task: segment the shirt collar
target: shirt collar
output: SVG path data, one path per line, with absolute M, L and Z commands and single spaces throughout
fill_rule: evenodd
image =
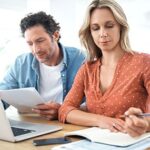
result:
M 67 56 L 65 48 L 61 43 L 58 43 L 58 45 L 63 54 L 63 63 L 67 68 Z

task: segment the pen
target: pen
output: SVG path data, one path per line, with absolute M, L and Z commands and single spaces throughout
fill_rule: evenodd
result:
M 138 117 L 150 117 L 150 113 L 144 113 L 136 115 Z M 120 115 L 119 118 L 123 118 L 128 117 L 128 115 Z

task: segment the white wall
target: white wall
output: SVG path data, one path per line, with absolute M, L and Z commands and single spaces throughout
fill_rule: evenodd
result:
M 62 0 L 64 1 L 56 0 L 51 0 L 50 12 L 56 19 L 60 24 L 61 28 L 61 33 L 62 37 L 61 41 L 65 44 L 71 46 L 81 47 L 80 46 L 80 44 L 78 36 L 78 32 L 82 22 L 84 13 L 85 13 L 85 8 L 89 2 L 89 0 Z
M 3 51 L 0 51 L 0 64 L 4 64 L 0 66 L 0 78 L 3 76 L 6 66 L 10 64 L 16 57 L 18 55 L 29 50 L 25 43 L 23 38 L 21 38 L 19 24 L 22 17 L 26 14 L 30 12 L 45 11 L 53 15 L 57 22 L 59 22 L 61 27 L 61 42 L 66 45 L 70 46 L 74 46 L 80 48 L 80 44 L 78 36 L 78 32 L 83 20 L 85 14 L 85 10 L 87 6 L 92 0 L 11 0 L 0 0 L 0 16 L 1 20 L 0 27 L 0 49 L 4 47 Z M 150 46 L 149 42 L 150 28 L 150 0 L 117 0 L 123 8 L 127 16 L 129 22 L 130 28 L 130 34 L 131 44 L 134 50 L 141 51 L 149 53 Z M 12 59 L 8 59 L 10 55 Z
M 150 32 L 150 1 L 148 0 L 118 0 L 121 5 L 123 8 L 127 16 L 128 21 L 130 26 L 130 36 L 131 44 L 134 50 L 140 51 L 148 53 L 150 53 L 150 38 L 149 40 Z

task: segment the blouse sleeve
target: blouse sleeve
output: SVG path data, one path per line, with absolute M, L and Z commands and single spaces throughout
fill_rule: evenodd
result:
M 59 117 L 58 115 L 59 121 L 64 123 L 66 119 L 68 113 L 73 110 L 81 108 L 80 107 L 80 105 L 84 96 L 84 81 L 85 75 L 84 71 L 85 69 L 85 64 L 83 64 L 76 75 L 74 82 L 71 89 L 70 90 L 65 98 L 64 102 L 60 108 L 59 111 Z
M 150 112 L 150 56 L 148 53 L 145 58 L 144 56 L 144 58 L 143 63 L 144 61 L 143 65 L 143 69 L 144 71 L 143 75 L 144 85 L 148 94 L 148 96 L 146 106 L 146 112 Z

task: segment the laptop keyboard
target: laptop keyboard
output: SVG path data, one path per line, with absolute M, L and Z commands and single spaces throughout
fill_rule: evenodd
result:
M 11 127 L 12 129 L 12 133 L 13 131 L 14 136 L 17 136 L 29 133 L 35 132 L 35 130 L 24 129 L 22 128 Z

